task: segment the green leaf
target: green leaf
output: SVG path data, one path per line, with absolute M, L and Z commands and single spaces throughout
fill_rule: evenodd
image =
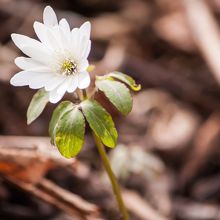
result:
M 58 122 L 63 115 L 68 111 L 69 111 L 74 108 L 73 102 L 72 104 L 70 101 L 64 101 L 60 103 L 55 109 L 52 115 L 51 122 L 50 120 L 49 127 L 49 136 L 50 134 L 52 144 L 54 144 L 55 130 Z
M 58 122 L 58 123 L 55 129 L 55 144 L 62 155 L 67 158 L 71 158 L 77 155 L 80 151 L 84 142 L 85 124 L 84 118 L 83 115 L 80 110 L 76 107 L 74 109 L 70 110 L 63 114 L 63 115 Z
M 106 95 L 111 102 L 119 111 L 125 115 L 126 115 L 131 111 L 132 107 L 132 97 L 131 97 L 129 89 L 123 84 L 121 82 L 115 81 L 109 79 L 103 80 L 98 80 L 97 78 L 96 83 L 96 85 L 100 91 L 101 90 Z
M 119 72 L 115 72 L 117 71 L 110 73 L 106 75 L 108 77 L 112 77 L 121 81 L 128 85 L 133 91 L 139 91 L 141 89 L 141 85 L 140 84 L 136 84 L 135 80 L 131 77 L 123 73 Z
M 39 117 L 39 116 L 43 111 L 45 107 L 49 100 L 49 97 L 48 92 L 47 92 L 43 89 L 41 89 L 36 92 L 31 101 L 27 111 L 27 124 L 28 124 L 32 123 L 35 119 Z
M 98 102 L 90 100 L 85 101 L 81 103 L 82 110 L 91 128 L 94 132 L 102 141 L 105 145 L 112 148 L 116 146 L 116 145 L 118 134 L 111 116 Z

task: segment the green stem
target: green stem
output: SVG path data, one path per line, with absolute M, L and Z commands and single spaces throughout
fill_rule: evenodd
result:
M 87 93 L 85 89 L 83 89 L 82 92 L 83 100 L 84 100 L 88 98 Z
M 113 172 L 107 155 L 105 150 L 104 146 L 99 138 L 93 133 L 93 134 L 98 150 L 103 162 L 103 164 L 105 168 L 111 182 L 112 186 L 116 199 L 118 203 L 119 208 L 123 216 L 123 219 L 125 220 L 129 220 L 129 216 L 126 208 L 123 201 L 121 194 L 120 188 L 115 176 Z

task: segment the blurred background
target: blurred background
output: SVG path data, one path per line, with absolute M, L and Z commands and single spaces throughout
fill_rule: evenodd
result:
M 91 73 L 92 77 L 96 74 L 104 74 L 114 70 L 118 70 L 130 75 L 142 86 L 142 91 L 133 94 L 133 110 L 126 118 L 120 115 L 100 93 L 97 97 L 114 117 L 119 133 L 118 148 L 108 151 L 116 175 L 120 181 L 126 205 L 131 215 L 131 220 L 220 220 L 220 68 L 220 0 L 102 0 L 56 0 L 52 1 L 34 0 L 0 0 L 0 201 L 0 220 L 32 220 L 36 219 L 49 220 L 115 220 L 120 218 L 111 189 L 89 131 L 87 131 L 85 145 L 82 151 L 76 159 L 69 160 L 62 158 L 49 142 L 47 128 L 54 106 L 49 103 L 43 114 L 30 126 L 26 126 L 26 111 L 34 91 L 26 87 L 12 87 L 9 83 L 10 78 L 19 71 L 12 60 L 21 54 L 10 39 L 10 33 L 19 33 L 36 38 L 33 29 L 33 21 L 42 21 L 43 8 L 49 4 L 55 9 L 59 19 L 65 17 L 73 28 L 88 20 L 92 22 L 92 48 L 89 59 L 92 64 L 96 65 L 96 69 Z

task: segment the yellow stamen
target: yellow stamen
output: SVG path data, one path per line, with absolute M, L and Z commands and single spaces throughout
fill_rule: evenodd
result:
M 63 62 L 63 63 L 61 67 L 61 70 L 62 74 L 67 75 L 71 75 L 77 72 L 77 64 L 71 60 L 67 59 Z

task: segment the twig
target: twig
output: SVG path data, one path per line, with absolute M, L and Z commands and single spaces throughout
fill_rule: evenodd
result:
M 176 215 L 177 218 L 180 219 L 202 220 L 206 220 L 208 219 L 212 220 L 216 220 L 220 218 L 220 212 L 219 205 L 215 204 L 205 203 L 201 203 L 194 201 L 189 200 L 187 199 L 179 198 L 174 200 L 174 208 Z
M 205 0 L 181 0 L 185 8 L 186 16 L 187 16 L 192 35 L 194 39 L 195 43 L 200 51 L 201 51 L 203 56 L 211 70 L 215 78 L 220 85 L 220 34 L 218 26 L 210 9 L 207 4 Z
M 164 217 L 161 215 L 155 210 L 144 200 L 136 193 L 132 191 L 124 190 L 123 191 L 123 197 L 125 201 L 127 207 L 129 211 L 130 211 L 134 214 L 140 218 L 144 220 L 169 220 L 165 217 Z
M 0 173 L 12 176 L 17 179 L 23 181 L 31 183 L 36 183 L 40 182 L 42 178 L 52 167 L 61 166 L 72 166 L 76 165 L 76 159 L 66 160 L 61 157 L 57 149 L 51 146 L 49 142 L 49 138 L 41 137 L 9 136 L 0 136 Z
M 180 175 L 181 182 L 183 185 L 189 182 L 195 177 L 197 173 L 201 168 L 208 160 L 213 153 L 218 149 L 219 145 L 218 143 L 220 131 L 220 117 L 219 113 L 214 113 L 216 114 L 211 115 L 205 123 L 201 126 L 196 135 L 195 140 L 194 146 L 190 154 L 187 162 L 184 166 Z
M 80 218 L 82 220 L 104 220 L 99 217 L 98 211 L 98 208 L 94 205 L 89 203 L 78 196 L 67 191 L 61 188 L 50 181 L 45 179 L 42 180 L 39 184 L 40 185 L 35 185 L 28 183 L 23 182 L 16 179 L 8 176 L 9 177 L 4 177 L 5 180 L 9 182 L 25 191 L 46 202 L 61 210 L 70 215 L 73 217 L 76 216 Z

